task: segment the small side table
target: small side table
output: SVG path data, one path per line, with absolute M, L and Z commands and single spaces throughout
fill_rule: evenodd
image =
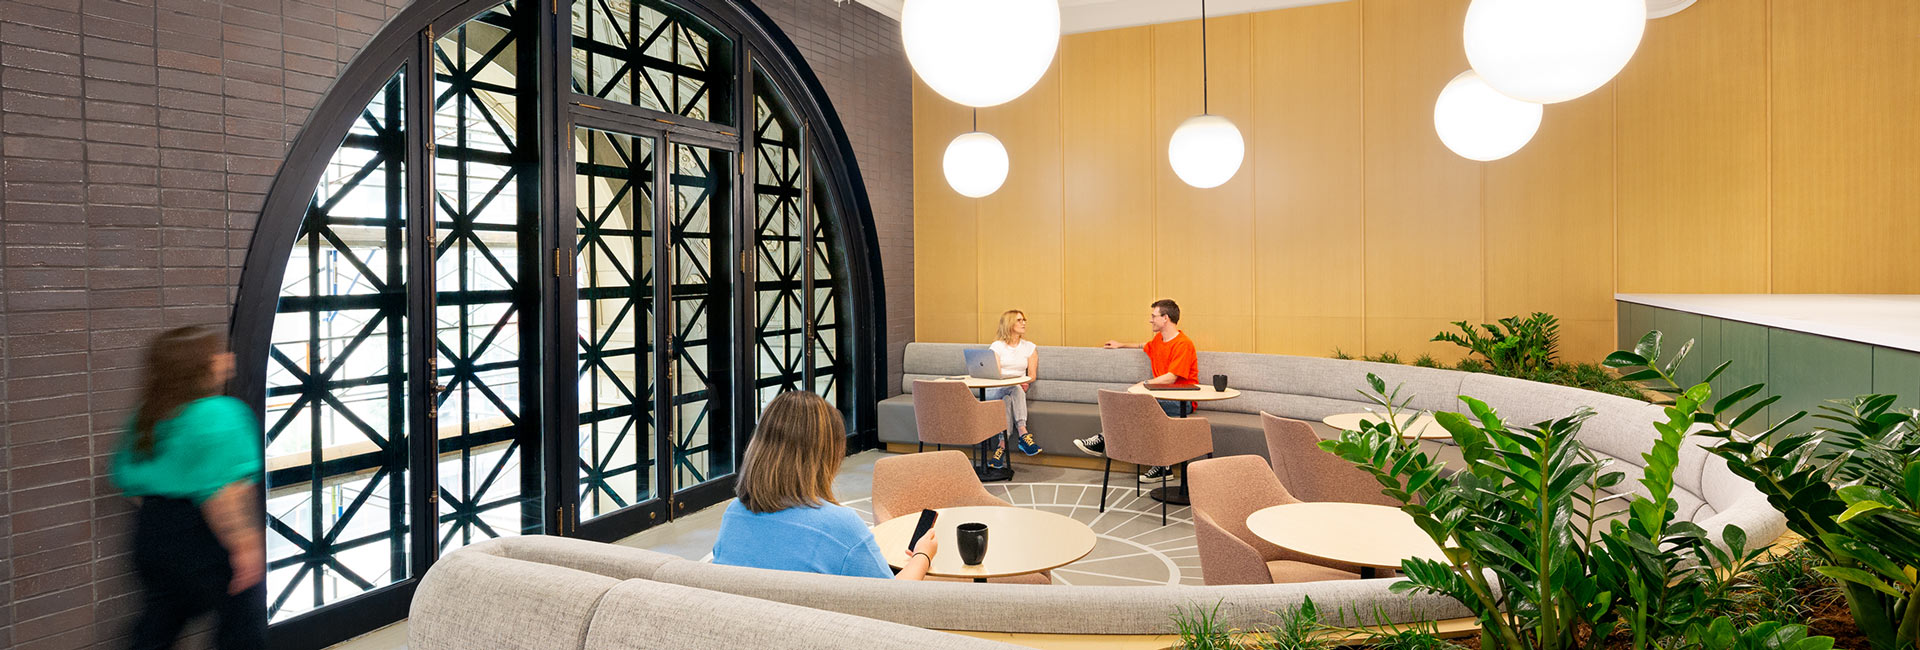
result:
M 928 575 L 971 579 L 975 582 L 986 582 L 988 578 L 1006 577 L 1049 571 L 1084 558 L 1093 549 L 1097 539 L 1089 525 L 1062 515 L 1038 510 L 1005 506 L 962 506 L 936 509 L 939 516 L 934 528 L 941 551 L 932 559 Z M 903 567 L 907 558 L 904 551 L 918 520 L 917 514 L 894 518 L 873 527 L 875 540 L 889 564 L 897 568 Z M 988 541 L 986 553 L 981 564 L 972 566 L 962 564 L 958 547 L 956 526 L 968 522 L 986 523 L 988 527 Z
M 1380 570 L 1396 570 L 1405 558 L 1422 558 L 1446 562 L 1446 555 L 1409 516 L 1397 508 L 1377 505 L 1333 502 L 1307 502 L 1274 506 L 1258 510 L 1247 517 L 1246 525 L 1253 534 L 1277 546 L 1320 559 L 1362 566 L 1362 578 L 1376 578 Z

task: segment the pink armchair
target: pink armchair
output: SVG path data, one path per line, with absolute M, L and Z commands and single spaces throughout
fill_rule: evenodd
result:
M 1210 425 L 1204 417 L 1177 418 L 1168 417 L 1151 395 L 1100 389 L 1097 397 L 1107 460 L 1103 475 L 1103 485 L 1100 508 L 1103 513 L 1112 462 L 1118 460 L 1145 466 L 1172 466 L 1212 453 L 1213 445 Z M 1166 523 L 1166 503 L 1162 501 L 1162 525 Z
M 983 402 L 976 398 L 961 382 L 916 380 L 914 385 L 914 409 L 918 435 L 922 444 L 976 446 L 1006 429 L 1007 421 L 1005 406 L 1001 401 Z
M 1245 524 L 1248 516 L 1262 508 L 1298 502 L 1277 479 L 1268 465 L 1255 455 L 1241 455 L 1197 461 L 1190 466 L 1189 489 L 1204 580 L 1207 585 L 1308 582 L 1359 578 L 1359 567 L 1312 558 L 1278 547 L 1252 534 Z
M 916 514 L 921 510 L 963 506 L 1013 506 L 987 492 L 969 465 L 965 455 L 957 449 L 886 457 L 876 461 L 873 471 L 873 514 L 875 525 L 900 516 Z M 1051 572 L 988 579 L 992 583 L 1029 584 L 1051 584 Z M 957 552 L 957 542 L 940 540 L 947 552 Z M 932 578 L 936 580 L 961 581 L 958 579 Z
M 1382 493 L 1380 484 L 1366 471 L 1318 447 L 1319 438 L 1309 423 L 1275 416 L 1262 412 L 1262 421 L 1272 469 L 1282 484 L 1290 486 L 1291 493 L 1300 500 L 1310 502 L 1341 502 L 1371 504 L 1398 507 L 1403 504 Z

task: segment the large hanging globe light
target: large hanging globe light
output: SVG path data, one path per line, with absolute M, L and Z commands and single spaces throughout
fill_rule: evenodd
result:
M 1509 156 L 1527 144 L 1537 131 L 1542 119 L 1543 107 L 1539 104 L 1526 102 L 1511 98 L 1493 89 L 1473 71 L 1469 70 L 1455 77 L 1442 91 L 1435 105 L 1434 124 L 1439 137 L 1446 146 L 1460 156 L 1477 161 L 1493 161 Z
M 952 141 L 945 151 L 943 162 L 944 173 L 951 187 L 959 193 L 970 198 L 979 198 L 987 196 L 998 190 L 1006 179 L 1009 168 L 1009 159 L 1007 151 L 998 139 L 987 133 L 975 131 L 963 134 Z
M 1202 114 L 1190 118 L 1181 124 L 1172 136 L 1169 147 L 1169 162 L 1176 175 L 1191 186 L 1204 189 L 1222 185 L 1236 174 L 1244 159 L 1245 147 L 1241 132 L 1230 120 L 1220 115 Z
M 931 88 L 951 101 L 976 108 L 1000 105 L 1021 96 L 1043 76 L 1053 60 L 1060 40 L 1060 12 L 1057 0 L 906 0 L 901 11 L 901 27 L 904 46 L 912 68 Z
M 1473 0 L 1467 12 L 1463 37 L 1469 63 L 1490 87 L 1516 99 L 1541 104 L 1562 102 L 1578 98 L 1606 84 L 1627 64 L 1641 40 L 1647 17 L 1647 0 Z

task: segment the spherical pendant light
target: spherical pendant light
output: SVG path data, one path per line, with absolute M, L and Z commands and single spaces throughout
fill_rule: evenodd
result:
M 1009 159 L 1007 151 L 998 139 L 987 133 L 975 131 L 963 134 L 952 141 L 946 150 L 943 159 L 943 167 L 946 178 L 953 189 L 964 196 L 975 198 L 985 197 L 997 191 L 1005 181 L 1009 170 Z
M 1562 102 L 1578 98 L 1606 84 L 1627 64 L 1641 40 L 1647 17 L 1647 0 L 1473 0 L 1467 12 L 1463 37 L 1469 62 L 1490 87 L 1516 99 L 1542 104 Z
M 906 0 L 901 11 L 901 26 L 904 48 L 914 71 L 934 90 L 951 101 L 973 107 L 989 107 L 1008 102 L 1026 92 L 1043 76 L 1053 60 L 1060 40 L 1060 12 L 1057 0 Z
M 1509 156 L 1527 144 L 1536 133 L 1541 122 L 1543 110 L 1542 105 L 1513 99 L 1491 88 L 1474 71 L 1470 70 L 1457 76 L 1443 89 L 1435 105 L 1434 125 L 1439 137 L 1446 146 L 1460 156 L 1477 161 L 1493 161 Z
M 1201 114 L 1190 118 L 1181 124 L 1173 134 L 1169 147 L 1169 162 L 1177 176 L 1191 186 L 1204 189 L 1222 185 L 1233 177 L 1243 162 L 1245 147 L 1241 132 L 1229 119 L 1218 115 Z

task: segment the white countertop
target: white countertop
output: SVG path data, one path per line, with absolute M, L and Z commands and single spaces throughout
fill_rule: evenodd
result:
M 1920 295 L 1776 294 L 1615 294 L 1618 301 L 1698 314 L 1892 348 L 1920 352 Z

